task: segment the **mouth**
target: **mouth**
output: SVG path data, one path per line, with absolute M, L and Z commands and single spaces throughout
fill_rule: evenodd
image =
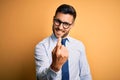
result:
M 62 37 L 64 33 L 64 31 L 56 29 L 55 28 L 55 33 L 57 36 L 61 36 Z
M 64 32 L 60 30 L 56 30 L 57 35 L 58 34 L 62 34 Z

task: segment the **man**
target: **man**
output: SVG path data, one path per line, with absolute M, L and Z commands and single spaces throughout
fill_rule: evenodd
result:
M 53 34 L 49 37 L 45 39 L 36 45 L 35 51 L 35 55 L 36 67 L 37 80 L 92 80 L 91 77 L 89 66 L 86 57 L 85 50 L 84 46 L 82 42 L 77 40 L 73 38 L 68 35 L 71 28 L 72 28 L 75 21 L 76 16 L 76 12 L 74 8 L 70 5 L 66 4 L 61 4 L 57 9 L 54 17 L 53 18 L 53 27 L 52 25 Z

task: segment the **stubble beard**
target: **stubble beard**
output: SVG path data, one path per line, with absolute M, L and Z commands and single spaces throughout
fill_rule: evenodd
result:
M 60 28 L 54 28 L 54 26 L 52 26 L 52 28 L 53 32 L 57 39 L 58 37 L 55 33 L 55 29 L 56 31 L 56 32 L 60 30 L 61 31 L 63 32 L 61 33 L 64 33 L 61 37 L 61 38 L 65 38 L 69 33 L 69 31 L 68 31 L 65 33 L 65 31 L 58 29 Z

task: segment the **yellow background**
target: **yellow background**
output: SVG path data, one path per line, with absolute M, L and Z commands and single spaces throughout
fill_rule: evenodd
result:
M 80 40 L 85 44 L 86 48 L 88 62 L 89 62 L 93 80 L 120 80 L 120 0 L 0 0 L 0 80 L 35 80 L 35 69 L 34 52 L 34 48 L 36 44 L 44 38 L 50 35 L 51 35 L 52 31 L 52 20 L 55 11 L 58 6 L 63 3 L 67 3 L 73 5 L 77 11 L 77 17 L 76 22 L 72 30 L 71 31 L 70 35 Z

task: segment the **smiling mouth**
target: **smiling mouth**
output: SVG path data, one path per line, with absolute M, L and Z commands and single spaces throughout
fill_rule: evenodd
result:
M 56 36 L 57 35 L 62 36 L 64 33 L 64 31 L 59 29 L 55 29 Z
M 64 32 L 60 30 L 56 30 L 56 33 L 59 35 L 63 33 Z

